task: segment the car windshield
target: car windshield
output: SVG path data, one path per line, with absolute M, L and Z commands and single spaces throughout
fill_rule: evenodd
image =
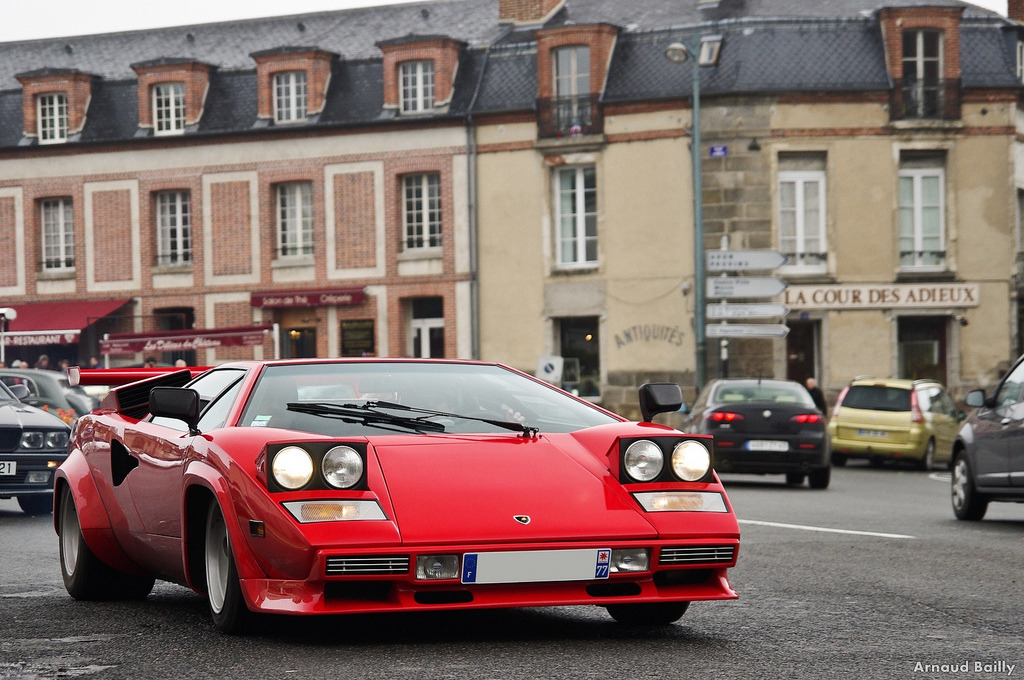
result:
M 6 384 L 0 382 L 0 403 L 10 402 L 18 400 L 14 395 L 9 389 Z
M 389 432 L 414 433 L 505 433 L 535 429 L 541 432 L 569 432 L 617 421 L 590 404 L 573 398 L 553 388 L 500 366 L 448 363 L 390 362 L 353 362 L 270 365 L 263 370 L 237 425 L 248 427 L 276 427 L 333 436 L 381 435 Z
M 713 402 L 720 403 L 765 402 L 794 404 L 815 408 L 813 401 L 806 389 L 797 383 L 774 381 L 733 381 L 722 383 L 718 386 L 713 396 Z
M 911 394 L 910 390 L 902 388 L 877 385 L 853 385 L 849 389 L 841 404 L 842 407 L 870 410 L 895 412 L 902 411 L 911 411 Z

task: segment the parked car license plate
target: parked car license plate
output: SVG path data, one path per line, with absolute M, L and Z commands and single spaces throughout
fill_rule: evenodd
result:
M 747 442 L 746 449 L 752 451 L 771 451 L 776 452 L 789 450 L 789 444 L 787 441 L 773 440 L 752 440 Z
M 574 581 L 608 579 L 611 549 L 575 549 L 571 550 L 549 550 L 469 553 L 463 554 L 462 583 L 514 583 Z
M 866 437 L 877 438 L 883 439 L 888 437 L 888 433 L 884 431 L 876 430 L 858 429 L 858 436 Z
M 16 461 L 0 461 L 0 476 L 11 476 L 16 474 Z

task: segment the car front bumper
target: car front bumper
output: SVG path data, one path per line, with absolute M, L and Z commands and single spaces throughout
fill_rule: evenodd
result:
M 54 478 L 55 471 L 67 456 L 65 451 L 39 452 L 28 453 L 20 452 L 0 453 L 0 463 L 14 463 L 14 474 L 0 474 L 0 497 L 4 497 L 49 494 L 53 492 Z

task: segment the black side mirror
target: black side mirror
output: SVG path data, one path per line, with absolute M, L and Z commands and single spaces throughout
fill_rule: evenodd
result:
M 196 390 L 188 388 L 166 387 L 155 387 L 150 390 L 149 405 L 149 411 L 153 416 L 177 419 L 185 422 L 189 429 L 190 434 L 196 435 L 200 433 L 197 427 L 200 410 L 200 396 Z
M 27 386 L 23 384 L 17 384 L 9 386 L 10 391 L 14 394 L 15 397 L 22 401 L 26 400 L 29 395 L 29 390 Z
M 678 411 L 683 404 L 681 388 L 676 383 L 646 383 L 639 388 L 639 400 L 643 421 L 650 422 L 652 417 L 658 413 Z

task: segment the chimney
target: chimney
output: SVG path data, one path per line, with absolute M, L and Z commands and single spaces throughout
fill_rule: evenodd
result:
M 1024 23 L 1024 0 L 1008 0 L 1007 5 L 1007 15 L 1009 19 L 1017 22 Z
M 537 24 L 541 23 L 555 13 L 564 4 L 564 0 L 499 0 L 499 21 L 503 23 L 528 24 Z

